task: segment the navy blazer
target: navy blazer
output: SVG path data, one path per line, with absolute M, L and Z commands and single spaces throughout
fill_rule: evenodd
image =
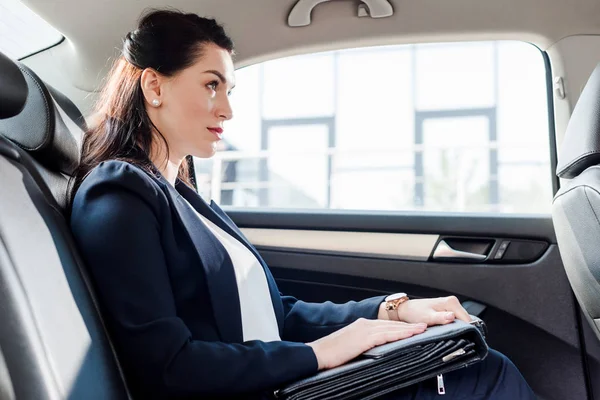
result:
M 305 344 L 331 333 L 361 317 L 376 318 L 381 297 L 343 304 L 323 303 L 307 303 L 279 293 L 273 277 L 263 259 L 229 217 L 213 202 L 209 205 L 190 187 L 178 180 L 174 188 L 160 173 L 151 174 L 129 163 L 112 160 L 99 164 L 85 179 L 77 192 L 72 206 L 71 227 L 84 259 L 91 273 L 113 342 L 133 394 L 142 398 L 203 398 L 212 397 L 258 398 L 284 383 L 315 373 L 318 366 L 313 349 Z M 200 213 L 241 242 L 257 257 L 264 269 L 282 342 L 243 341 L 240 306 L 234 270 L 226 249 L 198 218 L 182 196 Z

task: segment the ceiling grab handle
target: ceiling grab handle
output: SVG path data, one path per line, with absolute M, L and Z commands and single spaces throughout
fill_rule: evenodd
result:
M 313 9 L 318 5 L 322 3 L 332 1 L 330 0 L 298 0 L 290 12 L 288 18 L 288 25 L 291 27 L 297 27 L 308 26 L 311 22 L 311 14 Z M 389 1 L 390 0 L 361 0 L 358 10 L 358 17 L 369 16 L 373 18 L 381 18 L 393 15 L 393 8 Z
M 361 14 L 361 10 L 366 11 L 371 18 L 382 18 L 392 16 L 394 11 L 392 6 L 388 0 L 362 0 L 362 2 L 359 6 L 359 17 Z M 362 16 L 365 16 L 364 13 Z

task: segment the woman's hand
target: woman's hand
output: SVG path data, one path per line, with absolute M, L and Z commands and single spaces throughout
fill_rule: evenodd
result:
M 353 359 L 368 350 L 379 345 L 407 338 L 425 331 L 428 324 L 410 324 L 402 322 L 378 320 L 372 320 L 361 318 L 349 325 L 329 335 L 315 341 L 307 344 L 312 347 L 318 360 L 319 370 L 328 369 L 341 365 Z
M 446 297 L 427 299 L 419 299 L 409 300 L 401 304 L 397 309 L 399 320 L 409 323 L 425 323 L 429 326 L 448 324 L 457 318 L 466 322 L 470 322 L 471 318 L 455 296 Z M 379 317 L 383 319 L 387 319 L 387 311 L 379 312 Z

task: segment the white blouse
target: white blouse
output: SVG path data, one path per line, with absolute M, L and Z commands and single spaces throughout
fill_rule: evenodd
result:
M 208 219 L 199 213 L 188 203 L 195 212 L 201 222 L 205 224 L 226 249 L 234 267 L 238 290 L 242 320 L 243 336 L 243 341 L 258 340 L 267 342 L 280 340 L 277 322 L 264 270 L 256 257 L 246 246 Z

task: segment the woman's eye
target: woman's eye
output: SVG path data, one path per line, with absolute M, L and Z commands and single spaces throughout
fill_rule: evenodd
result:
M 218 82 L 217 81 L 213 81 L 208 84 L 207 83 L 207 87 L 214 91 L 216 91 L 216 90 L 218 86 Z

